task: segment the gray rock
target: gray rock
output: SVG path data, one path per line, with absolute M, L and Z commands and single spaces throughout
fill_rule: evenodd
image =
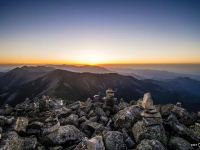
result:
M 26 138 L 19 137 L 17 133 L 13 131 L 6 133 L 5 137 L 1 143 L 0 149 L 3 150 L 24 150 L 22 149 L 27 150 L 32 150 L 36 149 L 37 141 L 38 140 L 34 137 L 30 137 Z
M 46 150 L 45 146 L 40 145 L 40 146 L 37 147 L 37 150 Z
M 13 110 L 13 108 L 7 104 L 6 104 L 4 108 L 4 112 L 3 115 L 10 116 L 12 114 Z
M 57 118 L 53 118 L 51 117 L 47 119 L 46 119 L 42 129 L 42 133 L 43 135 L 51 133 L 59 129 L 60 125 L 60 123 Z
M 29 137 L 31 138 L 27 138 L 23 139 L 22 149 L 27 150 L 35 150 L 37 145 L 37 138 L 33 137 Z
M 79 144 L 78 143 L 74 149 L 75 150 L 88 150 L 87 145 L 88 138 L 84 137 L 86 138 L 83 138 L 81 142 Z
M 3 150 L 21 150 L 22 148 L 22 144 L 23 144 L 21 140 L 19 138 L 18 134 L 16 132 L 12 131 L 11 132 L 7 132 L 5 135 L 4 139 L 2 139 L 0 149 Z
M 9 126 L 13 124 L 15 120 L 14 117 L 10 116 L 4 117 L 6 116 L 0 116 L 0 126 Z
M 108 117 L 104 116 L 101 116 L 100 118 L 101 122 L 105 124 L 109 121 Z
M 194 133 L 197 137 L 199 137 L 200 140 L 200 124 L 199 123 L 195 123 L 195 124 L 189 127 L 189 130 Z
M 165 145 L 167 142 L 167 138 L 166 136 L 164 127 L 161 125 L 149 126 L 145 126 L 145 123 L 142 121 L 137 121 L 139 122 L 135 123 L 132 129 L 132 132 L 137 143 L 140 143 L 141 140 L 146 139 L 152 139 L 157 140 L 161 142 Z
M 83 109 L 87 107 L 87 104 L 84 102 L 78 101 L 76 102 L 75 102 L 67 106 L 69 108 L 73 110 Z
M 189 142 L 182 138 L 178 137 L 171 137 L 169 141 L 169 148 L 172 150 L 193 150 L 193 146 L 192 148 L 191 145 Z
M 74 142 L 76 143 L 81 141 L 81 140 L 85 135 L 78 129 L 74 126 L 72 125 L 67 125 L 65 126 L 59 126 L 61 127 L 57 130 L 53 131 L 53 132 L 43 136 L 41 139 L 43 144 L 46 145 L 56 145 L 69 144 L 68 147 L 70 144 L 70 142 Z
M 72 110 L 65 107 L 61 107 L 61 108 L 55 110 L 55 114 L 59 117 L 57 118 L 64 118 L 71 114 Z
M 95 110 L 96 115 L 100 117 L 101 116 L 106 116 L 106 113 L 104 111 L 101 107 L 96 107 Z
M 175 106 L 174 107 L 172 111 L 174 115 L 175 114 L 179 121 L 181 123 L 187 126 L 194 124 L 196 118 L 190 113 L 185 109 L 181 107 Z
M 80 117 L 78 120 L 79 124 L 83 123 L 83 122 L 87 121 L 87 118 L 84 116 Z
M 171 115 L 167 118 L 167 119 L 165 123 L 165 126 L 170 129 L 173 133 L 174 135 L 174 133 L 181 137 L 182 137 L 192 142 L 198 142 L 200 139 L 200 137 L 199 137 L 190 130 L 184 125 L 180 123 L 176 117 L 177 116 Z
M 127 150 L 126 144 L 124 143 L 123 134 L 121 132 L 117 131 L 107 131 L 109 132 L 105 132 L 103 135 L 105 146 L 107 150 Z
M 87 115 L 84 111 L 80 110 L 77 112 L 77 113 L 79 117 L 82 117 Z
M 136 144 L 128 134 L 128 131 L 124 128 L 123 127 L 122 132 L 124 139 L 124 141 L 127 146 L 129 149 L 134 148 Z
M 96 114 L 94 110 L 90 110 L 87 116 L 88 118 L 92 117 L 96 117 Z
M 153 118 L 147 117 L 143 117 L 143 121 L 145 124 L 145 126 L 152 126 L 157 125 L 161 125 L 163 122 L 162 118 Z
M 171 113 L 175 105 L 173 104 L 164 104 L 166 105 L 162 105 L 160 109 L 160 114 L 161 112 L 162 117 L 168 117 Z
M 89 120 L 89 121 L 93 122 L 97 122 L 98 121 L 98 117 L 96 116 L 92 116 L 94 117 L 90 117 Z
M 62 125 L 69 125 L 67 124 L 72 125 L 78 126 L 79 122 L 78 121 L 79 118 L 78 115 L 72 114 L 66 118 L 63 118 L 61 122 Z
M 27 128 L 26 132 L 30 135 L 40 135 L 42 127 L 43 127 L 43 123 L 36 121 L 35 121 L 31 123 L 27 126 Z
M 143 140 L 142 140 L 140 144 L 137 145 L 136 150 L 168 150 L 161 144 L 163 143 L 161 143 L 157 140 L 151 140 L 145 139 Z
M 26 129 L 28 125 L 28 119 L 25 117 L 18 117 L 14 128 L 16 130 L 14 131 L 25 133 L 26 131 Z
M 141 115 L 140 115 L 142 110 L 139 106 L 135 105 L 134 105 L 132 106 L 131 106 L 120 111 L 115 115 L 113 119 L 114 123 L 114 126 L 117 128 L 127 128 L 127 129 L 132 127 L 134 123 L 138 121 L 141 117 Z
M 109 130 L 106 126 L 105 128 L 102 124 L 95 122 L 87 121 L 83 123 L 82 122 L 81 127 L 84 132 L 85 133 L 89 136 L 101 134 L 103 131 L 108 130 Z
M 118 103 L 119 110 L 122 110 L 130 106 L 129 103 L 125 102 L 121 100 L 120 101 L 119 105 Z
M 92 138 L 87 141 L 87 149 L 90 150 L 105 150 L 105 148 L 102 138 L 102 136 L 96 136 Z

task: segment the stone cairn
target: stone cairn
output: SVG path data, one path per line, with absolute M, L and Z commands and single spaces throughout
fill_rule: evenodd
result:
M 93 99 L 96 103 L 97 102 L 100 100 L 100 95 L 94 95 Z
M 47 96 L 43 96 L 41 100 L 39 102 L 39 108 L 42 112 L 43 111 L 49 110 L 49 106 L 51 99 Z
M 142 113 L 141 114 L 142 118 L 143 116 L 143 120 L 146 126 L 158 125 L 162 124 L 162 118 L 160 112 L 158 112 L 156 108 L 153 104 L 153 100 L 150 93 L 148 93 L 144 94 L 144 95 L 142 103 L 142 106 L 144 109 Z
M 182 107 L 182 103 L 181 102 L 177 102 L 176 105 L 178 107 Z
M 114 110 L 115 100 L 114 96 L 115 96 L 114 92 L 115 93 L 112 89 L 107 89 L 106 92 L 106 97 L 104 97 L 104 106 L 103 106 L 105 111 L 108 111 L 113 112 Z

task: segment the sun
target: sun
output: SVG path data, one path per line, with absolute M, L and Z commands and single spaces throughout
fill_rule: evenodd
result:
M 106 58 L 104 54 L 100 52 L 96 51 L 92 50 L 94 51 L 84 51 L 84 53 L 80 53 L 82 54 L 77 57 L 77 62 L 83 64 L 93 65 L 102 64 L 106 62 Z

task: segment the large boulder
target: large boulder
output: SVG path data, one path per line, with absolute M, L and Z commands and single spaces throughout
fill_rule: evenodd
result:
M 187 126 L 194 124 L 195 120 L 196 120 L 195 116 L 191 113 L 190 113 L 185 109 L 181 107 L 175 106 L 174 107 L 172 110 L 173 114 L 175 114 L 180 123 L 181 123 Z
M 5 133 L 5 135 L 4 140 L 3 138 L 0 145 L 0 149 L 3 150 L 21 150 L 22 148 L 22 142 L 19 138 L 18 134 L 16 132 L 12 131 L 11 132 Z
M 197 135 L 184 125 L 179 122 L 175 115 L 170 115 L 165 122 L 165 127 L 169 129 L 169 132 L 170 130 L 172 135 L 173 135 L 182 137 L 192 142 L 198 142 L 200 141 L 200 137 Z
M 29 137 L 23 138 L 19 136 L 18 135 L 16 132 L 12 131 L 11 132 L 5 133 L 5 135 L 4 140 L 3 138 L 0 145 L 0 149 L 3 150 L 24 150 L 22 149 L 27 150 L 32 150 L 36 149 L 37 143 L 37 138 L 33 137 Z
M 43 135 L 41 139 L 42 143 L 45 145 L 58 145 L 67 144 L 67 146 L 70 146 L 72 142 L 73 143 L 77 143 L 81 141 L 81 140 L 85 135 L 78 129 L 74 126 L 72 125 L 68 125 L 64 126 L 60 126 L 59 129 L 56 130 L 46 135 Z
M 180 123 L 181 123 L 187 126 L 192 125 L 195 121 L 197 116 L 194 115 L 196 114 L 190 113 L 185 109 L 181 107 L 171 104 L 164 104 L 166 105 L 162 105 L 160 110 L 162 117 L 166 118 L 167 117 L 172 114 L 174 114 L 176 116 Z
M 169 141 L 169 148 L 172 150 L 193 150 L 193 148 L 189 142 L 182 138 L 178 137 L 171 137 Z
M 125 128 L 130 129 L 136 121 L 137 122 L 141 117 L 141 115 L 140 115 L 142 111 L 142 110 L 139 106 L 135 105 L 133 105 L 131 106 L 126 108 L 120 111 L 114 116 L 113 120 L 114 122 L 114 126 L 117 128 Z
M 167 138 L 166 136 L 164 127 L 161 125 L 149 126 L 145 126 L 145 123 L 142 121 L 137 121 L 139 122 L 135 123 L 132 129 L 132 132 L 137 143 L 140 143 L 141 140 L 146 139 L 152 139 L 157 140 L 161 142 L 162 142 L 165 146 L 167 142 Z
M 140 144 L 137 145 L 136 150 L 168 150 L 163 146 L 162 142 L 161 144 L 158 140 L 151 140 L 145 139 L 141 141 Z
M 121 132 L 117 131 L 107 131 L 109 132 L 105 132 L 103 135 L 105 146 L 107 150 L 127 150 L 126 144 L 124 143 L 123 134 Z

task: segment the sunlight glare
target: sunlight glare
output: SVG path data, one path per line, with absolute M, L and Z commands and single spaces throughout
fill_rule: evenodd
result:
M 84 53 L 81 53 L 77 58 L 77 62 L 84 64 L 93 65 L 101 64 L 105 62 L 106 62 L 106 58 L 104 54 L 99 51 L 91 50 L 87 51 L 84 51 Z

